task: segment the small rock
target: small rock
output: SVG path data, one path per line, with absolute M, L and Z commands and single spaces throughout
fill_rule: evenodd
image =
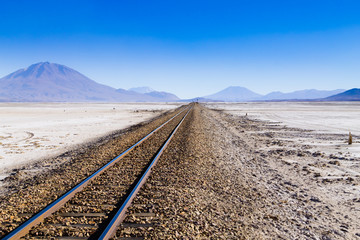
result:
M 329 164 L 340 166 L 340 162 L 336 160 L 332 161 L 329 161 Z
M 351 182 L 355 180 L 354 179 L 350 177 L 349 176 L 346 180 Z
M 319 173 L 314 173 L 314 177 L 321 177 L 321 174 Z
M 310 201 L 316 202 L 320 202 L 322 201 L 318 198 L 314 196 L 311 196 L 310 199 Z

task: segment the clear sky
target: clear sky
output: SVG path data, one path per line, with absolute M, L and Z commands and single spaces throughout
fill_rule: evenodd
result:
M 176 0 L 152 1 L 122 0 L 118 1 L 44 0 L 0 0 L 0 77 L 37 62 L 48 61 L 66 65 L 77 70 L 95 81 L 117 88 L 126 88 L 144 86 L 177 94 L 180 98 L 189 98 L 211 94 L 230 86 L 243 86 L 261 94 L 277 91 L 287 92 L 296 90 L 313 88 L 330 90 L 340 88 L 347 89 L 360 86 L 360 1 L 334 0 L 278 0 L 198 1 Z

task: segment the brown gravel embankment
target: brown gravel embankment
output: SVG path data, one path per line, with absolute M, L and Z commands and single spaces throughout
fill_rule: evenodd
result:
M 255 207 L 255 203 L 259 196 L 257 191 L 247 184 L 246 179 L 242 179 L 242 175 L 233 156 L 227 151 L 229 147 L 221 128 L 214 124 L 214 120 L 209 115 L 208 110 L 197 105 L 168 148 L 147 182 L 135 201 L 136 206 L 129 209 L 130 213 L 138 211 L 137 206 L 142 204 L 154 206 L 153 212 L 157 215 L 152 221 L 156 226 L 149 231 L 139 234 L 151 239 L 236 239 L 254 236 L 253 228 L 246 223 L 248 219 L 252 217 L 252 212 Z M 124 222 L 141 222 L 141 219 L 134 217 L 130 214 Z M 131 229 L 124 229 L 123 233 L 118 236 L 131 236 Z

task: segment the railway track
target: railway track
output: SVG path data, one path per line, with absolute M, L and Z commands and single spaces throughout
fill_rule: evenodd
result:
M 116 232 L 120 223 L 125 217 L 126 210 L 134 197 L 144 183 L 151 171 L 151 169 L 156 163 L 181 124 L 192 109 L 192 104 L 180 111 L 123 152 L 115 158 L 100 168 L 81 182 L 41 210 L 37 212 L 24 212 L 18 215 L 27 218 L 27 220 L 8 234 L 1 239 L 105 239 L 117 239 Z M 146 224 L 136 224 L 132 227 L 145 227 L 153 225 L 144 223 Z M 150 211 L 139 215 L 144 216 L 153 216 Z

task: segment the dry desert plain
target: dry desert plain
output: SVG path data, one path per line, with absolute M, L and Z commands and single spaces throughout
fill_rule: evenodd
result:
M 310 130 L 315 133 L 324 134 L 334 134 L 343 137 L 339 139 L 324 139 L 310 138 L 306 136 L 298 136 L 295 140 L 292 135 L 292 140 L 318 147 L 320 151 L 325 151 L 331 153 L 336 153 L 340 152 L 349 156 L 360 157 L 360 139 L 355 137 L 355 143 L 351 145 L 347 145 L 348 135 L 350 131 L 353 136 L 360 136 L 360 102 L 302 102 L 298 103 L 294 102 L 270 102 L 260 103 L 213 103 L 207 104 L 207 107 L 214 109 L 224 110 L 224 112 L 237 116 L 242 116 L 246 115 L 251 119 L 258 119 L 263 121 L 267 121 L 292 128 L 296 128 L 306 130 Z
M 208 103 L 196 108 L 196 113 L 193 119 L 194 125 L 188 129 L 191 143 L 189 154 L 183 150 L 178 166 L 171 175 L 177 174 L 178 178 L 174 178 L 173 187 L 169 181 L 170 192 L 177 198 L 176 207 L 195 210 L 181 212 L 180 217 L 164 210 L 174 208 L 172 201 L 165 202 L 165 207 L 159 209 L 159 213 L 164 209 L 161 227 L 152 231 L 153 236 L 166 236 L 162 239 L 176 239 L 176 236 L 186 236 L 190 238 L 261 239 L 360 239 L 360 140 L 360 104 L 355 102 L 333 103 Z M 0 109 L 2 142 L 0 163 L 7 167 L 0 167 L 5 171 L 51 155 L 60 153 L 110 133 L 151 118 L 166 110 L 176 108 L 178 104 L 3 104 Z M 185 170 L 200 177 L 184 181 L 181 177 Z M 186 182 L 186 195 L 178 187 L 178 181 Z M 353 135 L 353 145 L 347 145 L 349 130 Z M 148 193 L 139 191 L 140 199 L 145 199 Z
M 91 141 L 114 132 L 150 119 L 160 114 L 161 112 L 175 108 L 181 104 L 173 103 L 102 103 L 97 104 L 95 103 L 0 103 L 0 179 L 6 177 L 11 170 L 15 168 L 32 163 L 40 159 L 52 157 L 74 148 L 79 144 Z

